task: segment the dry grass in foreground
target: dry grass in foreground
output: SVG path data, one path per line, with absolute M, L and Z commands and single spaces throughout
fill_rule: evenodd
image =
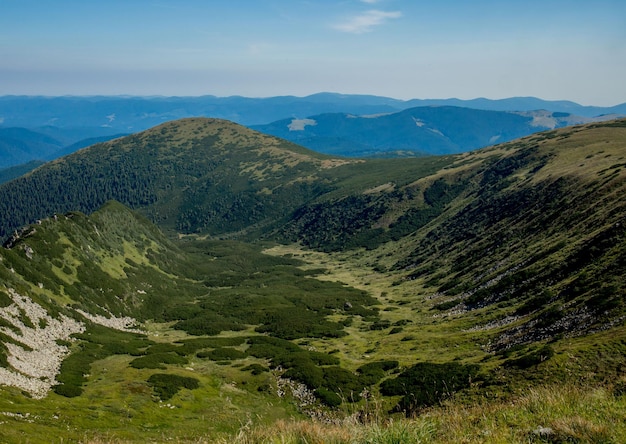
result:
M 216 441 L 222 443 L 249 444 L 268 444 L 272 443 L 291 444 L 355 444 L 359 443 L 376 444 L 455 443 L 626 443 L 626 391 L 623 387 L 590 389 L 567 385 L 565 386 L 534 389 L 512 401 L 503 402 L 487 401 L 468 406 L 451 403 L 428 411 L 417 418 L 386 422 L 382 424 L 357 424 L 329 425 L 311 421 L 281 421 L 269 426 L 251 428 L 243 427 L 237 435 Z

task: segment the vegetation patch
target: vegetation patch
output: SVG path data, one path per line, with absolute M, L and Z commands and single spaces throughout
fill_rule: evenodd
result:
M 503 365 L 510 368 L 527 369 L 534 366 L 546 361 L 551 358 L 555 354 L 553 349 L 550 345 L 546 345 L 534 351 L 532 351 L 520 357 L 506 360 Z
M 197 357 L 202 358 L 206 358 L 215 361 L 228 361 L 232 360 L 243 359 L 247 356 L 245 353 L 233 348 L 225 347 L 223 348 L 217 348 L 213 350 L 206 352 L 201 352 L 197 353 Z
M 173 374 L 159 373 L 151 375 L 147 381 L 161 401 L 166 401 L 170 399 L 182 389 L 187 389 L 192 390 L 197 389 L 200 385 L 198 379 L 194 378 L 181 376 Z
M 86 332 L 76 335 L 80 342 L 66 359 L 62 362 L 59 375 L 57 377 L 58 384 L 52 388 L 57 394 L 68 397 L 75 397 L 81 395 L 83 391 L 83 385 L 91 371 L 91 366 L 97 361 L 116 354 L 130 354 L 139 355 L 151 342 L 142 335 L 114 330 L 94 324 L 89 327 Z
M 419 363 L 404 371 L 395 378 L 386 380 L 381 385 L 381 393 L 386 396 L 401 396 L 402 398 L 393 410 L 404 413 L 410 417 L 424 407 L 436 405 L 456 392 L 470 386 L 475 381 L 479 369 L 478 365 L 468 365 L 452 362 L 443 364 L 427 363 Z
M 165 369 L 167 364 L 174 365 L 172 364 L 179 365 L 185 364 L 189 361 L 185 358 L 175 353 L 155 353 L 154 354 L 150 354 L 132 360 L 129 365 L 134 368 L 141 369 L 147 368 L 148 369 Z

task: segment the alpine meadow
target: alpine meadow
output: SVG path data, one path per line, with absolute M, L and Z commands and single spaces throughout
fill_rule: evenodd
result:
M 539 132 L 496 145 L 458 153 L 388 158 L 332 156 L 222 119 L 195 117 L 173 120 L 130 135 L 109 134 L 112 138 L 17 172 L 0 185 L 0 387 L 0 441 L 8 443 L 338 443 L 626 443 L 626 119 L 614 118 Z M 349 118 L 332 116 L 333 125 L 347 127 Z M 415 127 L 416 110 L 404 112 Z M 461 111 L 432 108 L 430 114 Z M 334 137 L 325 132 L 313 145 Z M 37 143 L 53 144 L 37 135 Z

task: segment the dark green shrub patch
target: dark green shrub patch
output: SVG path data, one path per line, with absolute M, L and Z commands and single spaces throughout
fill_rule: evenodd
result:
M 539 349 L 528 353 L 518 358 L 509 359 L 503 363 L 505 367 L 522 369 L 526 369 L 536 365 L 549 359 L 554 355 L 554 350 L 549 345 L 545 345 Z
M 535 317 L 538 321 L 535 328 L 544 328 L 549 327 L 561 319 L 562 319 L 565 313 L 560 307 L 551 306 Z
M 448 310 L 458 305 L 459 305 L 460 301 L 459 299 L 454 299 L 456 300 L 452 300 L 440 303 L 433 306 L 432 310 L 444 311 Z
M 6 368 L 9 366 L 8 359 L 8 351 L 6 347 L 3 343 L 0 343 L 0 367 L 2 367 Z
M 13 301 L 6 292 L 2 291 L 0 291 L 0 307 L 6 307 L 12 304 L 14 302 Z
M 333 392 L 339 395 L 344 399 L 353 402 L 360 400 L 360 395 L 365 387 L 361 379 L 355 374 L 347 370 L 337 366 L 332 366 L 323 368 L 323 386 Z
M 131 361 L 129 365 L 134 368 L 141 369 L 145 368 L 152 369 L 166 369 L 165 364 L 185 364 L 189 361 L 185 358 L 175 353 L 156 353 L 137 358 Z
M 194 354 L 199 350 L 209 348 L 232 347 L 240 346 L 246 342 L 246 337 L 214 337 L 212 338 L 201 338 L 187 339 L 176 342 L 176 344 L 181 344 L 180 351 L 187 355 Z
M 265 336 L 249 338 L 250 346 L 247 351 L 248 355 L 263 358 L 269 359 L 273 367 L 281 367 L 286 370 L 283 376 L 302 383 L 312 390 L 321 390 L 317 395 L 320 400 L 330 406 L 335 406 L 341 399 L 339 395 L 351 401 L 356 401 L 365 386 L 359 375 L 354 374 L 345 369 L 339 367 L 339 359 L 332 355 L 306 350 L 286 340 Z M 250 368 L 253 372 L 260 369 L 250 366 L 243 370 Z
M 180 389 L 185 388 L 191 390 L 195 389 L 199 387 L 199 380 L 189 377 L 185 377 L 177 375 L 157 373 L 150 376 L 147 382 L 153 389 L 159 398 L 163 401 L 171 399 Z
M 273 362 L 282 360 L 286 356 L 292 353 L 302 352 L 305 351 L 295 344 L 289 341 L 283 339 L 266 336 L 255 336 L 249 338 L 248 342 L 250 345 L 246 352 L 250 355 L 259 358 L 265 358 Z
M 317 313 L 306 309 L 294 307 L 272 312 L 267 314 L 260 327 L 255 330 L 262 333 L 268 333 L 274 336 L 285 339 L 296 339 L 306 337 L 331 337 L 335 338 L 347 335 L 343 330 L 343 325 L 335 322 L 331 322 L 326 320 Z
M 316 364 L 322 366 L 328 366 L 339 365 L 339 359 L 335 356 L 328 354 L 320 352 L 312 351 L 306 351 L 308 359 L 310 359 Z
M 96 361 L 117 354 L 129 354 L 140 355 L 144 349 L 153 343 L 144 336 L 139 334 L 123 332 L 92 324 L 85 333 L 76 335 L 77 339 L 81 340 L 79 347 L 63 361 L 57 378 L 58 384 L 52 389 L 58 394 L 70 397 L 79 396 L 82 392 L 82 384 L 86 381 L 85 376 L 90 373 L 91 365 Z
M 359 374 L 360 379 L 365 386 L 371 386 L 377 384 L 388 372 L 397 368 L 399 364 L 398 361 L 378 361 L 362 365 L 362 366 L 357 369 L 357 374 Z
M 68 397 L 75 397 L 82 394 L 82 385 L 86 380 L 85 375 L 90 374 L 90 367 L 93 362 L 102 359 L 111 354 L 98 344 L 88 343 L 84 343 L 80 345 L 80 350 L 76 351 L 67 357 L 62 363 L 59 374 L 57 378 L 58 383 L 53 389 L 57 394 Z
M 197 314 L 197 316 L 177 322 L 174 326 L 175 329 L 185 331 L 190 334 L 195 335 L 216 335 L 224 331 L 239 331 L 245 329 L 245 326 L 239 320 L 231 318 L 227 318 L 211 311 L 207 310 L 203 310 Z
M 394 411 L 404 412 L 407 416 L 413 415 L 421 408 L 437 404 L 455 392 L 468 387 L 476 377 L 478 370 L 478 365 L 465 365 L 453 362 L 444 364 L 426 363 L 419 363 L 401 373 L 397 378 L 385 380 L 381 385 L 381 393 L 385 396 L 403 396 Z
M 330 407 L 337 407 L 342 404 L 342 398 L 334 392 L 323 387 L 320 387 L 314 391 L 315 396 L 324 404 Z
M 524 315 L 540 309 L 544 308 L 544 306 L 550 302 L 550 301 L 554 296 L 554 293 L 547 289 L 538 295 L 533 297 L 524 303 L 515 313 L 519 315 Z
M 187 320 L 196 317 L 201 311 L 202 313 L 202 308 L 195 304 L 190 303 L 178 305 L 167 310 L 163 314 L 163 320 L 167 322 L 174 321 L 178 321 Z
M 187 354 L 185 349 L 180 345 L 173 344 L 167 343 L 157 343 L 152 345 L 147 349 L 145 353 L 146 355 L 168 353 L 175 353 L 179 355 L 183 356 Z
M 311 360 L 302 358 L 304 359 L 295 359 L 290 362 L 290 368 L 285 372 L 284 376 L 304 384 L 311 389 L 316 389 L 322 386 L 323 383 L 324 373 L 322 369 L 314 364 Z
M 626 294 L 626 288 L 620 289 L 618 285 L 614 284 L 605 284 L 600 287 L 597 294 L 588 299 L 585 303 L 589 308 L 599 313 L 611 311 L 623 305 L 624 297 Z
M 242 368 L 242 371 L 249 371 L 254 375 L 259 375 L 265 372 L 269 372 L 268 368 L 262 365 L 258 364 L 255 363 Z
M 243 359 L 247 356 L 245 353 L 233 348 L 217 348 L 207 352 L 198 352 L 196 357 L 203 358 L 207 358 L 214 361 L 221 361 Z
M 377 321 L 376 321 L 370 325 L 370 330 L 383 330 L 390 327 L 391 325 L 390 321 L 386 320 L 379 320 Z

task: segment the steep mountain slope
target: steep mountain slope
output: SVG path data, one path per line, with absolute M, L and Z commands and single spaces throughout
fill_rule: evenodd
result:
M 367 173 L 364 183 L 375 181 L 380 173 L 403 180 L 409 180 L 417 174 L 431 173 L 447 163 L 445 157 L 414 162 L 367 162 L 333 158 L 310 151 L 286 141 L 258 133 L 230 122 L 212 119 L 186 119 L 181 121 L 167 123 L 145 132 L 93 146 L 48 164 L 21 178 L 0 186 L 0 237 L 23 225 L 52 214 L 76 210 L 90 213 L 109 199 L 114 199 L 141 211 L 162 227 L 170 231 L 217 235 L 258 230 L 286 218 L 304 202 L 341 186 L 342 181 Z M 371 170 L 382 170 L 372 175 Z
M 359 202 L 347 203 L 345 199 L 324 200 L 302 207 L 282 229 L 281 234 L 317 249 L 340 251 L 361 246 L 375 251 L 368 255 L 371 267 L 392 272 L 398 281 L 419 282 L 437 293 L 433 305 L 444 313 L 466 313 L 495 332 L 488 348 L 495 350 L 565 335 L 577 335 L 610 328 L 621 323 L 626 313 L 623 252 L 626 247 L 626 121 L 621 120 L 552 131 L 457 157 L 457 162 L 439 173 L 402 187 L 387 187 Z
M 401 112 L 359 116 L 348 114 L 324 114 L 301 119 L 284 119 L 270 124 L 253 126 L 256 130 L 290 140 L 314 150 L 330 154 L 361 157 L 398 152 L 413 152 L 417 154 L 447 154 L 464 152 L 508 141 L 534 133 L 569 125 L 592 122 L 592 119 L 567 114 L 544 111 L 516 112 L 493 111 L 447 106 L 430 106 L 407 109 Z M 610 117 L 597 118 L 604 121 Z

